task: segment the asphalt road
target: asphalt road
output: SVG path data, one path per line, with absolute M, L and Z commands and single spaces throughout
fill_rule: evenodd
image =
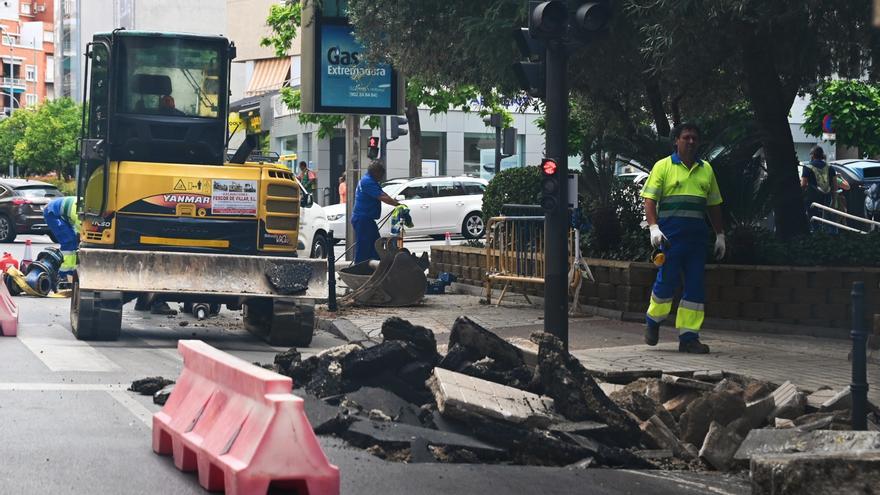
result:
M 134 311 L 131 303 L 125 309 L 122 338 L 115 342 L 88 343 L 75 340 L 68 328 L 69 299 L 18 297 L 20 316 L 19 337 L 0 337 L 0 427 L 4 428 L 0 450 L 0 493 L 31 494 L 53 493 L 202 494 L 195 474 L 178 472 L 170 457 L 156 456 L 151 449 L 151 415 L 160 409 L 149 398 L 126 390 L 133 380 L 158 375 L 176 380 L 183 363 L 175 349 L 178 339 L 199 339 L 250 362 L 269 363 L 282 348 L 270 347 L 241 329 L 239 314 L 225 311 L 218 317 L 200 322 L 187 315 L 158 316 Z M 718 494 L 745 493 L 749 490 L 741 478 L 728 479 L 719 475 L 652 471 L 433 464 L 402 464 L 383 461 L 330 437 L 320 437 L 328 458 L 341 469 L 343 493 L 362 494 L 531 493 L 662 494 Z M 343 343 L 331 335 L 318 332 L 306 354 Z M 24 248 L 24 238 L 11 245 L 0 246 L 0 250 L 20 256 Z M 49 238 L 34 236 L 34 255 L 47 244 Z

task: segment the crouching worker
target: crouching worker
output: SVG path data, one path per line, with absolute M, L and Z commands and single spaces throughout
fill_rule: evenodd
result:
M 59 287 L 70 284 L 75 276 L 77 267 L 77 251 L 79 244 L 79 233 L 81 225 L 77 212 L 76 197 L 67 196 L 54 199 L 44 208 L 43 215 L 48 227 L 59 244 L 63 256 L 63 260 L 59 270 Z

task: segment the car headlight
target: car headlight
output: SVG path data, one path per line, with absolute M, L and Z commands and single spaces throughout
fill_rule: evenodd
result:
M 327 216 L 327 220 L 330 221 L 335 221 L 340 219 L 344 217 L 345 216 L 344 212 L 343 214 L 332 214 Z

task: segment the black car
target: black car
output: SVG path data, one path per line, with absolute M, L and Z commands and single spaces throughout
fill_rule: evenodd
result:
M 12 243 L 18 234 L 46 234 L 54 238 L 48 228 L 43 216 L 43 208 L 53 199 L 63 195 L 54 185 L 39 181 L 20 179 L 0 179 L 0 243 Z

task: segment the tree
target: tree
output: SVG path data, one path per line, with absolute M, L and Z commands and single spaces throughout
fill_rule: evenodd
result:
M 832 116 L 836 142 L 853 147 L 857 147 L 862 156 L 874 156 L 880 153 L 880 136 L 877 132 L 880 127 L 880 89 L 877 85 L 858 80 L 837 80 L 820 83 L 805 111 L 806 122 L 802 125 L 808 134 L 819 137 L 822 133 L 822 122 L 826 115 Z
M 23 134 L 14 147 L 14 157 L 17 162 L 26 164 L 30 173 L 41 173 L 56 172 L 60 180 L 73 175 L 77 158 L 77 139 L 80 131 L 82 107 L 68 97 L 56 100 L 46 100 L 37 107 L 24 130 Z
M 17 143 L 22 140 L 25 133 L 29 125 L 35 114 L 31 109 L 25 108 L 14 111 L 10 117 L 0 121 L 0 165 L 6 166 L 15 160 L 14 154 Z M 19 174 L 23 175 L 27 171 L 25 166 L 19 163 Z

